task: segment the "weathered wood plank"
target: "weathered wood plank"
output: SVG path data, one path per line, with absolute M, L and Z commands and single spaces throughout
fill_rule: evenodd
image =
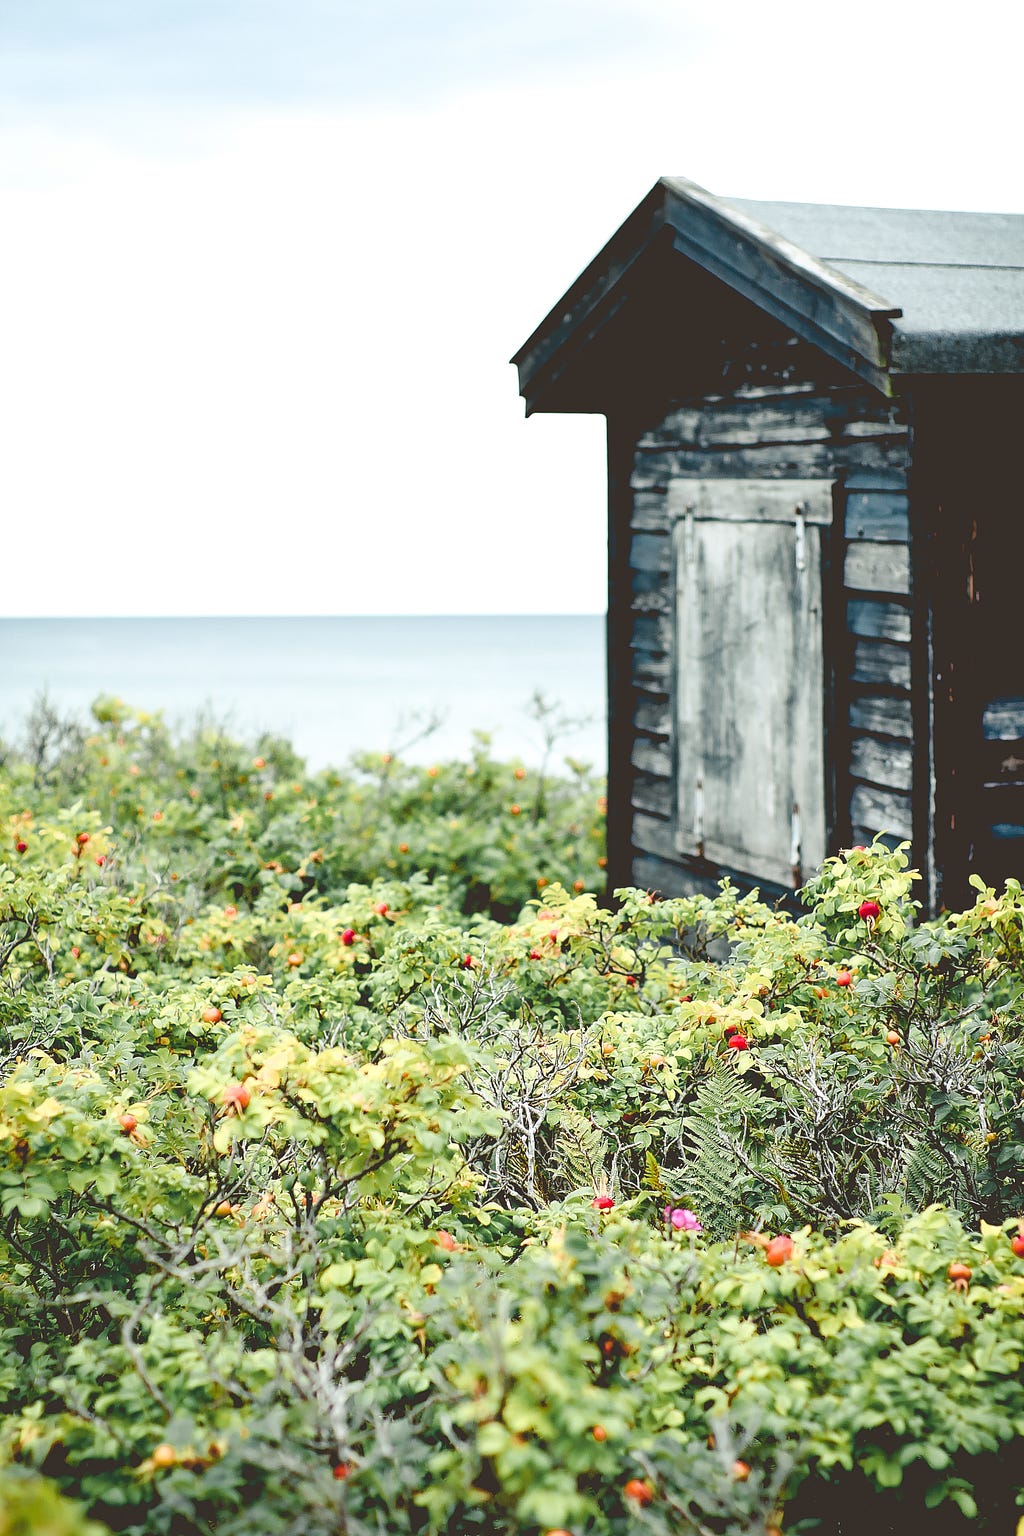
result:
M 848 492 L 845 511 L 845 533 L 848 540 L 869 540 L 905 544 L 909 538 L 909 502 L 907 497 L 900 493 L 873 491 Z
M 667 698 L 660 698 L 647 694 L 638 695 L 634 715 L 634 724 L 638 730 L 668 738 L 671 732 L 671 714 L 670 703 Z
M 836 444 L 834 450 L 834 461 L 836 466 L 851 471 L 864 470 L 880 477 L 893 470 L 905 478 L 908 455 L 908 444 L 905 438 L 887 436 L 879 439 L 869 440 L 856 440 Z
M 669 574 L 669 567 L 664 570 L 630 568 L 630 587 L 632 592 L 639 593 L 658 590 L 663 584 Z
M 635 812 L 632 821 L 632 840 L 635 848 L 671 860 L 677 856 L 672 823 L 664 818 L 640 812 Z
M 630 520 L 631 529 L 639 532 L 657 532 L 666 525 L 665 504 L 666 488 L 644 490 L 633 490 Z
M 891 687 L 911 689 L 911 657 L 909 647 L 876 640 L 859 640 L 855 643 L 851 680 L 855 682 L 881 684 Z
M 905 463 L 903 467 L 873 468 L 860 467 L 850 468 L 845 477 L 846 492 L 861 491 L 876 491 L 905 492 L 907 488 L 907 471 Z
M 911 746 L 900 743 L 882 742 L 869 736 L 855 736 L 850 743 L 850 772 L 856 778 L 869 781 L 874 784 L 909 792 L 912 788 L 913 758 Z
M 797 382 L 774 382 L 770 384 L 759 384 L 741 383 L 735 387 L 729 398 L 739 401 L 747 400 L 762 402 L 769 399 L 784 400 L 820 393 L 820 385 L 813 381 L 805 380 Z
M 633 648 L 632 679 L 636 687 L 653 691 L 663 691 L 667 693 L 671 685 L 671 659 L 665 652 Z
M 638 736 L 634 741 L 631 756 L 632 765 L 638 770 L 651 775 L 657 775 L 668 778 L 672 771 L 672 752 L 670 743 L 663 739 Z
M 786 480 L 726 479 L 681 479 L 670 482 L 667 497 L 668 516 L 675 518 L 690 514 L 699 520 L 751 522 L 788 522 L 794 520 L 797 509 L 801 510 L 807 524 L 831 524 L 833 512 L 831 480 Z
M 669 820 L 674 814 L 674 790 L 672 782 L 667 778 L 637 773 L 633 781 L 632 796 L 632 803 L 635 809 L 653 814 Z
M 891 790 L 884 789 L 857 783 L 852 791 L 850 803 L 850 824 L 876 832 L 888 833 L 898 838 L 910 838 L 912 834 L 912 819 L 910 796 Z
M 852 700 L 849 709 L 849 722 L 852 729 L 872 732 L 907 741 L 912 740 L 913 734 L 911 702 L 909 698 L 893 698 L 864 696 Z
M 629 571 L 629 605 L 635 613 L 660 613 L 671 614 L 674 589 L 671 570 L 657 571 Z
M 631 635 L 631 646 L 636 649 L 642 649 L 667 653 L 672 649 L 673 623 L 670 615 L 655 613 L 637 613 L 633 620 Z
M 677 409 L 639 439 L 638 447 L 642 450 L 676 447 L 685 448 L 777 443 L 788 441 L 819 441 L 831 436 L 826 422 L 831 409 L 828 397 L 809 398 L 803 394 L 790 400 L 715 400 L 710 397 L 698 405 Z
M 672 549 L 667 524 L 665 529 L 656 533 L 634 533 L 630 543 L 629 564 L 634 571 L 660 572 L 666 571 L 671 567 Z
M 630 605 L 631 611 L 638 614 L 659 615 L 670 619 L 674 605 L 673 587 L 667 579 L 663 583 L 634 593 L 631 598 Z
M 694 406 L 682 406 L 669 412 L 657 425 L 642 433 L 636 444 L 638 452 L 658 451 L 684 444 L 689 445 L 696 441 L 701 419 L 706 410 L 714 410 L 715 406 L 709 402 L 702 402 Z
M 810 419 L 802 423 L 783 413 L 774 414 L 765 412 L 760 419 L 744 423 L 738 420 L 727 421 L 715 412 L 705 414 L 695 435 L 689 441 L 681 440 L 677 446 L 686 449 L 706 449 L 712 451 L 737 447 L 787 447 L 809 443 L 828 443 L 833 436 L 815 412 Z
M 635 691 L 638 698 L 643 697 L 662 702 L 669 698 L 671 690 L 670 685 L 663 686 L 659 683 L 636 685 Z
M 832 441 L 826 443 L 753 445 L 744 449 L 661 449 L 637 455 L 631 482 L 635 490 L 652 490 L 678 478 L 759 478 L 785 480 L 808 478 L 834 479 L 843 468 L 861 467 L 877 471 L 905 465 L 907 454 L 905 441 L 884 438 L 839 444 Z
M 706 895 L 712 897 L 718 894 L 718 877 L 712 873 L 707 876 L 697 875 L 672 861 L 642 852 L 636 852 L 633 857 L 631 878 L 634 886 L 666 896 L 685 895 Z
M 659 462 L 649 465 L 637 464 L 632 482 L 637 488 L 664 489 L 673 480 L 679 478 L 702 479 L 726 479 L 761 478 L 787 481 L 804 478 L 818 478 L 834 482 L 843 467 L 843 459 L 852 456 L 855 445 L 851 445 L 845 455 L 840 455 L 832 443 L 802 450 L 793 446 L 730 451 L 723 450 L 665 454 Z
M 850 601 L 847 605 L 847 628 L 849 633 L 867 638 L 884 639 L 909 643 L 911 635 L 911 615 L 907 608 L 896 604 L 867 599 Z
M 630 528 L 631 533 L 644 532 L 658 532 L 668 525 L 668 518 L 665 500 L 666 491 L 662 490 L 656 497 L 652 498 L 653 506 L 650 500 L 646 507 L 635 511 L 631 517 Z
M 772 379 L 771 384 L 751 384 L 745 381 L 739 382 L 729 391 L 728 395 L 709 395 L 707 399 L 734 399 L 734 401 L 768 401 L 772 399 L 783 402 L 794 401 L 802 395 L 814 395 L 821 396 L 821 386 L 812 379 L 795 379 L 791 382 L 784 379 Z
M 640 594 L 659 591 L 662 587 L 669 584 L 670 572 L 670 566 L 663 570 L 637 569 L 630 569 L 630 583 L 631 591 L 635 594 Z
M 669 430 L 685 428 L 695 415 L 705 411 L 728 413 L 758 412 L 775 408 L 789 410 L 823 409 L 828 403 L 827 389 L 819 384 L 806 380 L 796 384 L 775 385 L 770 388 L 754 387 L 742 381 L 734 387 L 728 387 L 724 380 L 721 387 L 679 399 L 663 419 L 662 425 Z
M 848 589 L 856 591 L 908 594 L 910 590 L 909 550 L 905 545 L 859 542 L 848 545 L 844 566 L 844 583 Z
M 891 418 L 887 420 L 851 420 L 844 425 L 842 433 L 843 438 L 907 437 L 909 427 Z
M 982 731 L 985 739 L 1007 741 L 1024 739 L 1024 698 L 1016 697 L 1007 697 L 987 701 L 982 716 Z

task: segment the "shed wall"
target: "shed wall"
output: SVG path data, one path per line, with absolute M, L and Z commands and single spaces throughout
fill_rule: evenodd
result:
M 629 618 L 609 640 L 628 647 L 629 666 L 619 668 L 619 687 L 628 675 L 628 698 L 621 691 L 612 711 L 624 725 L 628 714 L 631 755 L 617 794 L 628 788 L 631 881 L 669 893 L 715 887 L 718 869 L 678 854 L 676 842 L 673 731 L 674 601 L 671 505 L 681 479 L 821 479 L 834 488 L 835 515 L 826 562 L 826 716 L 828 733 L 830 842 L 867 841 L 878 831 L 897 840 L 911 835 L 914 728 L 911 704 L 911 590 L 908 525 L 909 425 L 901 406 L 859 383 L 825 376 L 813 377 L 793 365 L 814 355 L 790 342 L 749 343 L 731 351 L 727 376 L 714 391 L 677 400 L 656 424 L 631 433 L 630 495 L 619 497 L 620 514 L 629 520 L 613 542 L 628 555 Z

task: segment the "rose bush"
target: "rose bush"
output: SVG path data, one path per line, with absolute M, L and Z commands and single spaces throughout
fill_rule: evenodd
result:
M 906 854 L 876 845 L 825 862 L 796 917 L 726 887 L 715 900 L 619 892 L 613 909 L 573 885 L 601 869 L 601 789 L 576 770 L 530 797 L 530 773 L 486 756 L 428 771 L 365 758 L 345 772 L 308 777 L 286 744 L 201 731 L 184 740 L 106 700 L 71 755 L 9 756 L 0 776 L 0 810 L 8 837 L 0 889 L 0 1532 L 90 1536 L 97 1527 L 152 1536 L 318 1533 L 765 1532 L 813 1521 L 928 1519 L 930 1532 L 1008 1529 L 1021 1488 L 1009 1450 L 1024 1430 L 1024 1313 L 1021 984 L 1024 896 L 1015 882 L 934 923 L 917 922 Z

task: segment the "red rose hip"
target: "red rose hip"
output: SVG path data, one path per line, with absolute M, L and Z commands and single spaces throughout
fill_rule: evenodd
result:
M 623 1493 L 626 1499 L 631 1501 L 640 1506 L 647 1506 L 652 1502 L 654 1495 L 650 1484 L 643 1480 L 635 1478 L 630 1478 L 623 1487 Z
M 773 1237 L 769 1242 L 766 1249 L 766 1262 L 771 1267 L 780 1267 L 791 1258 L 794 1246 L 792 1238 L 786 1234 Z

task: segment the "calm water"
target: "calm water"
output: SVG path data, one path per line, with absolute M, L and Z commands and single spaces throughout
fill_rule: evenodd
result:
M 542 750 L 542 733 L 527 711 L 537 688 L 566 716 L 587 722 L 559 734 L 555 758 L 569 754 L 605 771 L 604 618 L 595 616 L 122 619 L 0 619 L 0 736 L 17 740 L 32 703 L 44 689 L 57 707 L 85 716 L 98 693 L 114 693 L 136 708 L 163 712 L 169 723 L 186 724 L 204 710 L 246 735 L 264 729 L 289 737 L 313 770 L 342 761 L 352 750 L 403 750 L 419 763 L 464 754 L 476 729 L 491 732 L 496 753 L 537 761 Z M 413 740 L 434 714 L 442 723 L 425 740 Z

